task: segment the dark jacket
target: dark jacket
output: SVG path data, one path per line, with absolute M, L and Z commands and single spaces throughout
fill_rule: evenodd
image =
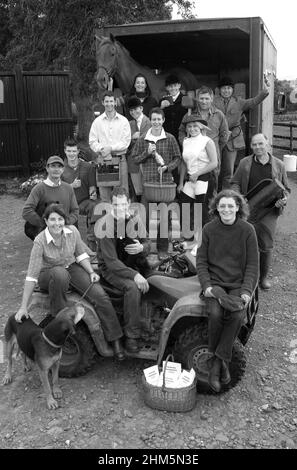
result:
M 227 102 L 220 96 L 214 96 L 214 105 L 225 114 L 231 134 L 228 141 L 226 145 L 229 151 L 233 151 L 233 150 L 245 148 L 245 143 L 243 133 L 240 125 L 240 121 L 243 113 L 244 112 L 255 107 L 259 104 L 269 95 L 269 91 L 265 89 L 261 91 L 258 95 L 253 98 L 248 99 L 244 99 L 240 97 L 231 96 L 231 97 Z
M 231 181 L 231 187 L 236 191 L 244 195 L 246 195 L 248 191 L 248 187 L 251 168 L 254 156 L 254 154 L 246 157 L 241 160 L 239 165 Z M 284 164 L 278 158 L 271 156 L 272 178 L 277 179 L 285 186 L 286 190 L 286 195 L 290 194 L 290 190 L 287 176 Z
M 105 230 L 105 236 L 97 238 L 98 242 L 98 249 L 97 253 L 98 261 L 98 271 L 104 276 L 105 273 L 109 272 L 120 277 L 133 280 L 136 274 L 140 272 L 144 261 L 150 250 L 150 242 L 146 237 L 146 230 L 139 215 L 132 216 L 124 221 L 118 226 L 117 221 L 110 212 L 97 221 L 95 229 L 96 236 L 100 231 L 100 227 Z M 144 248 L 142 252 L 137 255 L 128 255 L 124 249 L 127 244 L 133 243 L 133 239 L 138 239 Z M 136 227 L 138 232 L 141 236 L 132 236 L 127 226 L 129 222 L 132 230 Z M 140 263 L 138 264 L 139 259 Z
M 178 97 L 173 104 L 163 109 L 165 116 L 165 121 L 163 126 L 166 132 L 171 134 L 178 140 L 179 127 L 183 118 L 187 112 L 186 108 L 182 107 L 182 96 L 181 92 Z M 160 100 L 160 106 L 162 101 L 166 99 L 166 96 Z

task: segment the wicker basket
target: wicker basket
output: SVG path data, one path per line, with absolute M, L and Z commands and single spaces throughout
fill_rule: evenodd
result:
M 165 386 L 165 374 L 168 361 L 171 355 L 167 355 L 165 366 L 164 368 L 163 383 L 162 387 L 149 384 L 146 380 L 145 376 L 142 377 L 143 389 L 144 393 L 143 395 L 145 403 L 150 407 L 154 409 L 171 412 L 186 412 L 192 410 L 195 406 L 197 397 L 196 384 L 196 377 L 191 385 L 181 388 L 170 388 Z
M 162 183 L 144 182 L 143 185 L 143 192 L 145 199 L 149 202 L 171 202 L 175 200 L 176 194 L 176 183 Z

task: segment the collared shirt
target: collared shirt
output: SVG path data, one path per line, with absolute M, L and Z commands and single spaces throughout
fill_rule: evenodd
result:
M 144 138 L 145 138 L 145 140 L 156 143 L 157 142 L 160 140 L 165 139 L 166 139 L 166 134 L 163 128 L 162 127 L 161 134 L 159 135 L 153 135 L 152 130 L 153 129 L 149 129 Z
M 35 238 L 30 257 L 29 265 L 27 273 L 26 280 L 37 282 L 40 272 L 44 270 L 49 269 L 56 266 L 60 266 L 66 268 L 75 262 L 79 263 L 83 260 L 89 258 L 86 252 L 80 235 L 75 226 L 64 226 L 60 246 L 56 245 L 55 241 L 47 228 L 44 230 Z
M 179 92 L 173 97 L 172 95 L 172 99 L 174 103 L 179 96 L 180 96 L 180 92 Z
M 143 118 L 144 114 L 143 116 L 143 112 L 139 117 L 140 118 L 136 119 L 136 123 L 139 131 L 140 131 Z
M 123 116 L 118 113 L 111 119 L 108 118 L 105 112 L 95 119 L 92 124 L 89 135 L 89 144 L 92 150 L 97 153 L 101 151 L 105 146 L 110 146 L 114 155 L 123 155 L 127 150 L 131 141 L 131 132 L 128 120 Z
M 50 187 L 56 187 L 61 185 L 61 180 L 59 180 L 57 184 L 53 182 L 48 178 L 47 177 L 44 181 L 45 184 Z

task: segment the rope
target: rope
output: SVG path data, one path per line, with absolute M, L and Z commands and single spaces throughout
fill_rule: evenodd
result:
M 74 303 L 77 304 L 81 302 L 81 301 L 86 295 L 91 287 L 92 287 L 93 283 L 91 282 L 90 284 L 82 295 L 79 300 Z

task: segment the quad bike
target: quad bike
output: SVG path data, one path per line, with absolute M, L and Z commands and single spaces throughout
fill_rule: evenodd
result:
M 165 272 L 160 269 L 148 277 L 150 288 L 148 293 L 143 296 L 142 307 L 144 325 L 143 336 L 140 342 L 140 350 L 136 353 L 126 352 L 127 357 L 139 358 L 160 363 L 169 352 L 173 353 L 174 360 L 181 363 L 187 369 L 194 368 L 197 375 L 197 386 L 200 391 L 209 391 L 207 361 L 210 356 L 208 349 L 208 319 L 204 308 L 204 302 L 200 295 L 201 289 L 197 276 L 188 272 L 184 277 L 175 278 L 165 267 Z M 64 346 L 60 366 L 60 377 L 73 377 L 83 375 L 92 367 L 98 354 L 104 357 L 113 357 L 113 351 L 105 338 L 98 316 L 90 303 L 83 299 L 81 301 L 85 308 L 85 314 L 83 318 L 76 326 L 76 334 L 69 337 Z M 235 385 L 244 373 L 245 359 L 242 345 L 246 344 L 254 327 L 258 306 L 258 289 L 256 288 L 247 309 L 246 319 L 239 333 L 234 345 L 230 369 L 232 379 L 229 388 Z M 118 314 L 122 316 L 123 297 L 121 291 L 101 280 L 102 285 L 109 296 Z M 40 292 L 33 294 L 30 310 L 40 306 L 44 311 L 48 309 L 49 303 L 48 294 Z M 79 294 L 72 292 L 68 294 L 69 301 L 77 301 L 81 299 Z M 194 266 L 194 258 L 188 253 L 185 257 L 190 265 Z

